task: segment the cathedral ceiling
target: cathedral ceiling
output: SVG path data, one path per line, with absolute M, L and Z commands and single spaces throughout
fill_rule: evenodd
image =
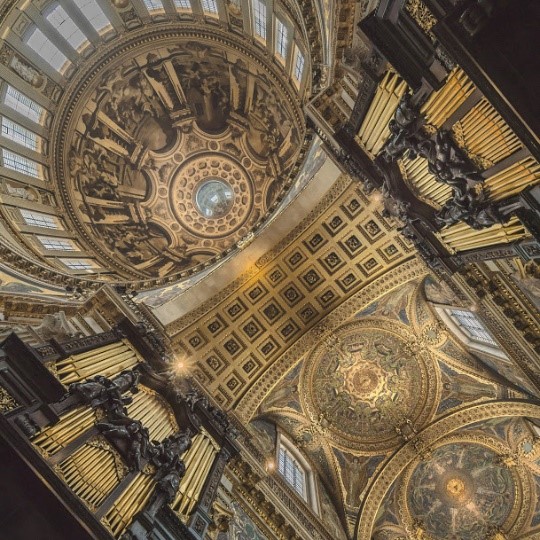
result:
M 440 287 L 430 278 L 414 280 L 361 309 L 345 322 L 340 322 L 311 346 L 303 359 L 290 370 L 261 403 L 250 428 L 256 441 L 263 442 L 263 452 L 272 456 L 275 426 L 289 437 L 306 454 L 335 504 L 345 529 L 352 535 L 359 511 L 375 478 L 385 469 L 392 455 L 408 441 L 421 438 L 422 431 L 460 408 L 507 397 L 509 391 L 499 376 L 490 366 L 467 353 L 445 328 L 427 298 L 436 298 L 440 303 L 456 301 L 449 290 Z M 493 447 L 493 455 L 486 447 L 475 445 L 479 439 L 454 437 L 451 444 L 433 452 L 433 462 L 419 459 L 399 484 L 407 502 L 408 522 L 439 523 L 436 508 L 446 509 L 474 504 L 477 511 L 501 497 L 510 509 L 500 508 L 500 514 L 486 514 L 485 523 L 501 525 L 516 517 L 516 503 L 510 496 L 515 485 L 516 495 L 524 492 L 515 474 L 487 464 L 496 463 L 502 447 Z M 457 538 L 469 538 L 463 531 L 472 526 L 472 513 L 467 511 L 456 530 Z M 384 503 L 397 512 L 392 489 Z M 454 456 L 442 476 L 440 462 Z M 490 488 L 493 477 L 500 477 L 502 483 Z M 426 449 L 416 446 L 417 454 L 427 456 Z M 513 391 L 512 397 L 522 397 L 526 394 Z M 507 482 L 509 487 L 508 496 L 504 495 Z
M 367 305 L 387 291 L 425 272 L 424 266 L 414 258 L 411 246 L 402 239 L 393 220 L 384 216 L 381 201 L 370 200 L 358 185 L 344 176 L 331 190 L 315 210 L 284 239 L 242 275 L 217 295 L 188 314 L 167 325 L 165 329 L 179 353 L 193 363 L 194 375 L 223 407 L 234 408 L 238 415 L 249 421 L 267 393 L 313 344 L 313 340 L 326 331 L 328 317 L 343 319 L 349 311 Z
M 164 27 L 151 36 L 145 31 L 140 44 L 132 39 L 112 55 L 99 59 L 89 73 L 80 73 L 80 88 L 63 108 L 66 112 L 59 120 L 55 158 L 62 197 L 73 221 L 91 247 L 123 276 L 175 279 L 180 272 L 199 269 L 224 255 L 265 217 L 290 181 L 289 176 L 305 133 L 298 104 L 293 92 L 254 52 L 223 36 L 207 34 L 203 31 L 169 32 Z

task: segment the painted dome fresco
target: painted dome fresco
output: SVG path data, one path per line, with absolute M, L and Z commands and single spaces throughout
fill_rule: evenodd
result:
M 323 416 L 335 444 L 346 450 L 352 449 L 367 453 L 376 453 L 393 448 L 399 441 L 402 435 L 396 427 L 407 419 L 410 424 L 422 424 L 433 415 L 439 383 L 430 353 L 425 350 L 412 351 L 411 346 L 415 338 L 405 325 L 390 324 L 384 319 L 373 319 L 350 322 L 336 330 L 332 337 L 316 347 L 310 356 L 303 373 L 303 383 L 307 390 L 305 394 L 306 408 L 316 418 Z
M 136 46 L 137 55 L 126 52 L 134 46 L 129 41 L 114 55 L 98 59 L 99 69 L 78 74 L 79 87 L 58 122 L 58 144 L 54 146 L 58 177 L 64 203 L 80 233 L 118 274 L 142 279 L 173 275 L 205 265 L 222 255 L 259 223 L 285 189 L 304 131 L 299 108 L 292 91 L 260 57 L 245 51 L 234 41 L 218 35 L 171 31 L 169 39 L 165 28 Z
M 489 536 L 490 530 L 501 528 L 510 517 L 515 506 L 515 480 L 510 469 L 503 464 L 499 456 L 493 450 L 478 444 L 451 443 L 443 446 L 434 451 L 430 459 L 422 462 L 416 466 L 409 481 L 407 503 L 410 512 L 417 522 L 422 522 L 425 530 L 435 539 L 453 538 L 466 540 L 481 540 Z
M 68 11 L 56 2 L 43 8 L 43 22 L 13 12 L 13 30 L 23 42 L 22 52 L 4 42 L 1 60 L 11 73 L 4 101 L 41 127 L 32 147 L 32 160 L 13 152 L 3 157 L 6 164 L 36 179 L 35 187 L 12 180 L 3 188 L 11 195 L 56 208 L 53 227 L 70 232 L 60 243 L 17 234 L 5 238 L 20 255 L 34 261 L 40 255 L 38 276 L 57 282 L 59 272 L 100 281 L 126 282 L 141 289 L 173 282 L 209 267 L 234 250 L 242 239 L 252 236 L 276 210 L 297 175 L 310 140 L 302 107 L 310 89 L 310 58 L 304 45 L 304 26 L 293 9 L 282 7 L 283 44 L 274 51 L 274 39 L 266 39 L 266 28 L 245 28 L 238 6 L 205 2 L 202 16 L 196 15 L 188 3 L 178 4 L 174 13 L 159 2 L 144 4 L 149 15 L 143 16 L 128 2 L 114 2 L 108 7 L 92 0 Z M 69 250 L 71 258 L 54 257 L 42 249 Z M 220 16 L 230 20 L 230 27 L 219 24 Z M 4 216 L 8 222 L 21 218 L 16 214 Z

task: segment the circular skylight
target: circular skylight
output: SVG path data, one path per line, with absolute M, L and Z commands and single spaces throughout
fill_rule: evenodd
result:
M 195 197 L 196 208 L 203 216 L 209 219 L 216 219 L 225 216 L 231 209 L 233 204 L 234 196 L 233 190 L 229 184 L 219 179 L 208 179 L 201 183 L 197 190 Z

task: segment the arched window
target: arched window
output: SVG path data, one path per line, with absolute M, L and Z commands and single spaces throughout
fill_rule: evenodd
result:
M 65 266 L 72 270 L 76 273 L 93 273 L 98 271 L 99 267 L 92 260 L 86 259 L 72 259 L 62 258 L 61 261 Z
M 275 47 L 275 52 L 278 57 L 283 61 L 286 59 L 288 51 L 289 39 L 289 31 L 286 25 L 280 18 L 276 17 L 275 19 L 276 25 L 276 30 L 275 34 L 276 38 Z
M 294 78 L 299 84 L 302 79 L 304 69 L 305 57 L 297 46 L 296 51 L 294 66 L 294 73 L 293 71 Z
M 191 0 L 174 0 L 175 5 L 178 10 L 191 10 L 192 8 L 190 1 Z
M 38 239 L 43 246 L 46 250 L 69 251 L 79 251 L 79 249 L 72 240 L 64 238 L 50 237 L 42 236 L 38 236 Z
M 216 1 L 217 0 L 201 0 L 201 5 L 204 13 L 207 14 L 213 15 L 217 15 L 218 11 L 218 7 Z
M 482 343 L 497 347 L 498 345 L 483 324 L 473 312 L 457 309 L 452 309 L 449 314 L 454 320 L 463 332 L 467 334 L 470 339 Z
M 279 473 L 297 494 L 318 514 L 318 502 L 313 473 L 311 468 L 308 462 L 294 445 L 280 432 L 278 436 L 277 453 L 277 469 Z
M 262 0 L 254 0 L 253 3 L 254 28 L 254 32 L 256 36 L 266 41 L 266 31 L 267 9 L 266 3 Z
M 286 480 L 302 498 L 307 499 L 306 486 L 306 475 L 304 469 L 287 448 L 281 445 L 279 449 L 278 462 L 278 470 Z
M 164 9 L 161 0 L 144 0 L 144 3 L 146 7 L 149 12 L 159 11 L 163 11 Z

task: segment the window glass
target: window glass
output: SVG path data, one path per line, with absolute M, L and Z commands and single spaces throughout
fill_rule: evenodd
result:
M 301 81 L 303 73 L 304 65 L 304 57 L 300 50 L 298 49 L 297 49 L 295 62 L 294 69 L 294 76 L 297 81 Z
M 469 311 L 461 310 L 452 310 L 451 315 L 461 329 L 473 340 L 493 346 L 498 347 L 498 345 L 485 327 L 475 314 Z
M 75 50 L 79 49 L 83 44 L 88 41 L 86 37 L 76 24 L 66 12 L 63 7 L 58 4 L 49 13 L 46 18 L 59 33 Z
M 305 500 L 307 500 L 306 493 L 306 481 L 304 469 L 292 455 L 287 448 L 280 446 L 279 450 L 278 467 L 279 472 L 297 493 Z
M 41 116 L 43 112 L 43 108 L 25 95 L 20 92 L 12 86 L 8 86 L 4 100 L 4 103 L 11 108 L 34 122 L 39 123 Z
M 24 209 L 20 210 L 22 216 L 24 220 L 27 225 L 45 228 L 54 229 L 61 229 L 58 219 L 54 216 L 37 212 L 31 211 Z
M 25 157 L 10 151 L 6 149 L 2 149 L 3 166 L 15 171 L 31 176 L 35 178 L 40 178 L 40 165 L 37 163 Z
M 216 0 L 201 0 L 201 5 L 204 12 L 211 13 L 217 13 L 218 11 Z
M 253 0 L 254 20 L 254 29 L 255 35 L 260 37 L 266 40 L 266 5 L 263 1 L 259 0 Z
M 32 32 L 26 41 L 26 42 L 31 48 L 57 71 L 61 71 L 63 67 L 68 61 L 67 57 L 46 37 L 40 29 L 36 27 Z
M 79 250 L 76 245 L 71 240 L 62 238 L 46 237 L 42 236 L 38 236 L 39 240 L 45 249 L 50 250 L 76 251 L 80 251 Z
M 5 117 L 2 117 L 2 135 L 32 150 L 37 150 L 37 137 L 34 133 Z
M 145 5 L 149 12 L 150 11 L 163 10 L 163 5 L 160 0 L 144 0 Z
M 285 58 L 287 54 L 288 44 L 288 29 L 280 19 L 276 17 L 276 54 L 282 58 Z
M 174 0 L 175 5 L 177 9 L 182 9 L 191 10 L 191 4 L 189 0 Z
M 60 261 L 69 268 L 73 270 L 83 270 L 88 271 L 95 270 L 96 268 L 91 260 L 81 259 L 66 259 L 64 258 Z
M 95 0 L 74 0 L 76 5 L 87 19 L 98 32 L 103 30 L 111 24 L 109 20 L 101 8 Z

